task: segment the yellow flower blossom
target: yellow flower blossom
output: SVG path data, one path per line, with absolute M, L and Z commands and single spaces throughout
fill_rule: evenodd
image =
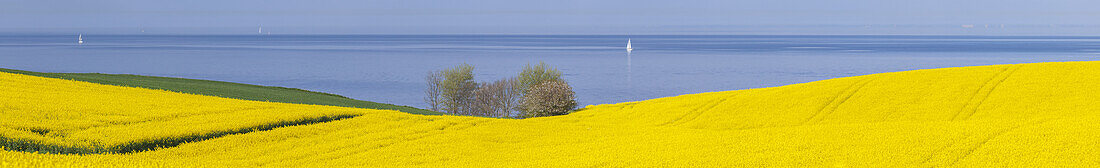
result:
M 1098 167 L 1100 162 L 1100 98 L 1100 62 L 1065 62 L 933 69 L 865 75 L 777 87 L 684 95 L 643 101 L 591 106 L 568 115 L 517 120 L 455 116 L 424 116 L 388 111 L 245 101 L 0 73 L 0 137 L 24 139 L 37 144 L 109 146 L 246 128 L 286 121 L 346 115 L 355 117 L 219 136 L 153 150 L 124 153 L 55 154 L 0 150 L 0 164 L 13 167 L 55 167 L 78 166 L 105 167 L 343 167 L 352 166 L 389 167 Z

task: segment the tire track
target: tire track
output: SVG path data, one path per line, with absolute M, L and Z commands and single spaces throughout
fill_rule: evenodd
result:
M 1016 125 L 1006 128 L 992 131 L 993 133 L 986 135 L 970 135 L 960 139 L 952 140 L 947 144 L 932 151 L 923 158 L 919 164 L 928 167 L 950 167 L 963 159 L 967 157 L 990 141 L 1002 135 L 1019 129 L 1024 127 L 1038 125 L 1052 120 L 1054 119 L 1048 119 L 1046 120 L 1032 120 L 1023 124 Z M 968 141 L 968 140 L 978 139 L 975 141 Z M 962 154 L 958 156 L 953 156 L 956 154 Z
M 821 122 L 825 117 L 829 115 L 848 99 L 861 89 L 868 83 L 872 81 L 877 78 L 866 77 L 866 79 L 863 79 L 851 85 L 843 92 L 839 94 L 827 104 L 820 109 L 804 121 L 798 125 L 803 125 L 812 121 L 816 123 Z
M 325 160 L 330 160 L 372 151 L 383 149 L 397 144 L 410 143 L 434 136 L 445 134 L 449 132 L 461 131 L 467 129 L 475 127 L 480 124 L 490 123 L 494 121 L 484 118 L 472 118 L 455 121 L 439 119 L 431 120 L 425 123 L 411 123 L 414 125 L 426 124 L 431 125 L 435 123 L 443 123 L 443 125 L 411 129 L 411 132 L 404 132 L 386 137 L 382 139 L 375 139 L 374 141 L 383 143 L 373 144 L 354 144 L 350 146 L 345 146 L 340 149 L 330 151 L 308 157 L 310 159 Z M 364 145 L 373 145 L 374 147 L 363 150 L 355 147 Z M 405 128 L 406 130 L 384 130 L 380 132 L 408 131 L 411 128 Z M 307 159 L 307 157 L 301 157 L 287 161 L 300 160 Z M 393 139 L 398 139 L 400 140 L 388 141 Z M 343 152 L 351 150 L 349 152 Z
M 691 117 L 685 120 L 683 119 L 677 121 L 679 122 L 672 124 L 677 126 L 682 125 L 695 120 L 701 115 L 710 111 L 717 107 L 719 105 L 723 104 L 729 98 L 723 98 L 710 104 L 707 107 L 698 109 Z
M 337 115 L 333 116 L 323 116 L 311 118 L 304 118 L 296 120 L 281 121 L 247 127 L 235 128 L 199 134 L 175 137 L 163 137 L 116 145 L 106 146 L 93 143 L 89 146 L 76 146 L 64 144 L 60 145 L 48 144 L 22 139 L 9 139 L 4 137 L 0 137 L 0 144 L 4 145 L 5 150 L 14 151 L 32 152 L 56 154 L 125 154 L 150 151 L 167 148 L 172 148 L 185 143 L 193 143 L 233 135 L 272 130 L 277 128 L 310 125 L 329 122 L 361 116 L 362 115 Z
M 983 139 L 971 148 L 970 148 L 961 156 L 951 162 L 950 166 L 954 167 L 958 162 L 968 157 L 972 154 L 978 149 L 979 149 L 991 140 L 1000 136 L 1004 134 L 1018 129 L 1023 127 L 1036 125 L 1044 123 L 1051 120 L 1040 120 L 1042 121 L 1037 121 L 1019 125 L 1018 126 L 1003 130 L 995 133 Z
M 958 111 L 952 119 L 952 121 L 959 120 L 964 120 L 968 119 L 975 114 L 980 106 L 991 94 L 994 90 L 1017 70 L 1017 69 L 1023 65 L 1014 65 L 1004 69 L 995 76 L 991 78 L 986 82 L 972 95 L 970 100 L 965 104 L 963 108 Z
M 701 113 L 700 111 L 703 109 L 711 107 L 725 100 L 724 98 L 722 99 L 715 99 L 702 104 L 693 109 L 688 111 L 684 114 L 677 118 L 658 125 L 659 126 L 664 126 L 676 123 L 696 113 Z
M 928 154 L 928 156 L 923 159 L 921 163 L 923 165 L 928 164 L 937 154 L 941 153 L 946 150 L 950 147 L 955 145 L 958 144 L 958 141 L 954 141 L 935 150 L 934 150 Z

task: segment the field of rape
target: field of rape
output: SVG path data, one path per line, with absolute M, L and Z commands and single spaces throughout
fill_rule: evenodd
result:
M 1065 62 L 967 67 L 909 71 L 858 76 L 768 88 L 694 94 L 635 102 L 590 106 L 569 115 L 518 120 L 453 116 L 426 116 L 389 111 L 237 100 L 0 73 L 0 139 L 5 150 L 0 151 L 0 167 L 115 166 L 198 167 L 217 165 L 239 167 L 417 166 L 422 167 L 800 167 L 1100 167 L 1100 85 L 1100 62 Z M 162 144 L 139 150 L 116 150 L 131 144 Z M 66 150 L 36 150 L 32 147 L 54 147 Z
M 4 119 L 0 124 L 0 141 L 7 150 L 34 151 L 50 153 L 123 153 L 146 150 L 161 146 L 165 146 L 238 132 L 244 132 L 281 126 L 326 121 L 356 116 L 362 113 L 360 109 L 233 100 L 223 98 L 176 93 L 172 92 L 101 85 L 82 82 L 0 73 L 0 118 Z

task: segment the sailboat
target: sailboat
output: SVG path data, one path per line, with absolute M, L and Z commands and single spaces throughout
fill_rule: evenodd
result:
M 629 38 L 628 39 L 628 43 L 626 49 L 628 52 L 633 50 L 631 46 L 631 42 Z
M 78 36 L 78 44 L 83 44 L 84 43 L 82 39 L 82 34 L 81 34 L 79 35 Z

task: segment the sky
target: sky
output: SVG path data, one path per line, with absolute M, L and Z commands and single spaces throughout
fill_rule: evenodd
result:
M 1081 35 L 1100 35 L 1099 1 L 1077 0 L 796 0 L 770 0 L 748 1 L 733 0 L 665 1 L 630 0 L 563 0 L 541 1 L 504 0 L 448 1 L 398 0 L 200 0 L 172 1 L 106 0 L 0 0 L 0 33 L 91 33 L 138 34 L 143 29 L 152 34 L 255 34 L 260 26 L 274 34 L 958 34 Z

